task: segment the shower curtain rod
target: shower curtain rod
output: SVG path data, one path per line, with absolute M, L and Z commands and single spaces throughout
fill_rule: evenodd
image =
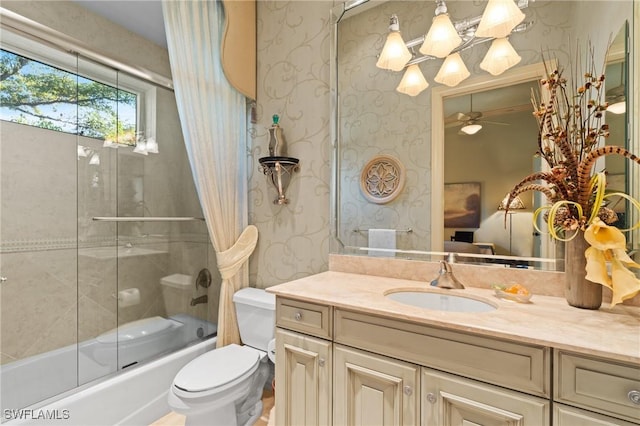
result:
M 95 221 L 118 222 L 150 222 L 173 221 L 204 221 L 204 218 L 190 217 L 94 217 L 91 219 Z
M 173 83 L 171 79 L 144 68 L 130 65 L 114 57 L 100 53 L 94 50 L 76 39 L 0 6 L 0 22 L 1 26 L 50 45 L 52 45 L 65 51 L 78 54 L 88 59 L 116 70 L 125 72 L 156 85 L 166 88 L 170 90 L 174 90 Z

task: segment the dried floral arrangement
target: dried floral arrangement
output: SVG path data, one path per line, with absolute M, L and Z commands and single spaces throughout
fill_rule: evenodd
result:
M 529 191 L 543 192 L 550 204 L 540 208 L 534 213 L 534 225 L 538 231 L 536 223 L 538 215 L 543 214 L 548 226 L 548 232 L 554 238 L 561 241 L 569 241 L 584 231 L 585 240 L 592 246 L 587 249 L 587 279 L 613 289 L 613 305 L 634 296 L 640 291 L 640 282 L 627 267 L 640 268 L 626 253 L 626 239 L 620 230 L 611 226 L 618 220 L 617 214 L 606 204 L 612 197 L 624 198 L 640 212 L 640 203 L 631 196 L 620 192 L 606 193 L 606 171 L 593 172 L 597 159 L 609 155 L 620 155 L 640 165 L 640 158 L 621 146 L 606 145 L 606 140 L 609 136 L 609 127 L 604 120 L 608 105 L 605 99 L 604 80 L 604 65 L 599 73 L 595 70 L 594 51 L 590 46 L 583 83 L 573 90 L 567 89 L 567 81 L 560 66 L 554 69 L 545 68 L 546 77 L 540 83 L 540 93 L 532 93 L 532 102 L 539 127 L 538 142 L 538 154 L 548 163 L 549 171 L 536 172 L 526 177 L 511 190 L 506 207 L 519 194 Z M 608 275 L 606 262 L 612 263 L 612 274 Z M 639 222 L 624 232 L 640 227 Z

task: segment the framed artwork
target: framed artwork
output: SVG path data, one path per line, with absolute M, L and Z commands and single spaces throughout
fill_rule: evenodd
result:
M 480 192 L 480 182 L 471 182 L 469 183 L 452 183 L 444 185 L 444 228 L 479 228 L 480 224 L 481 203 Z

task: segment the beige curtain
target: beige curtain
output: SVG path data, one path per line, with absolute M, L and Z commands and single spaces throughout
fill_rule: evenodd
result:
M 245 262 L 255 246 L 257 231 L 254 226 L 247 227 L 246 137 L 247 133 L 246 104 L 245 97 L 231 87 L 225 77 L 220 62 L 220 39 L 224 18 L 221 4 L 215 1 L 163 0 L 163 11 L 174 87 L 182 129 L 194 179 L 223 280 L 221 289 L 218 322 L 218 347 L 233 343 L 241 343 L 232 298 L 234 292 L 248 284 L 248 270 Z

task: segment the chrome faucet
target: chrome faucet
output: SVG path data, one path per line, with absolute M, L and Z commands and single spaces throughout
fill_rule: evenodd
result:
M 208 297 L 207 295 L 203 295 L 196 298 L 192 298 L 190 304 L 190 306 L 195 306 L 195 305 L 208 302 Z
M 431 285 L 439 288 L 448 289 L 465 289 L 464 285 L 454 276 L 450 265 L 447 261 L 441 259 L 440 264 L 439 276 L 435 279 L 431 281 Z

